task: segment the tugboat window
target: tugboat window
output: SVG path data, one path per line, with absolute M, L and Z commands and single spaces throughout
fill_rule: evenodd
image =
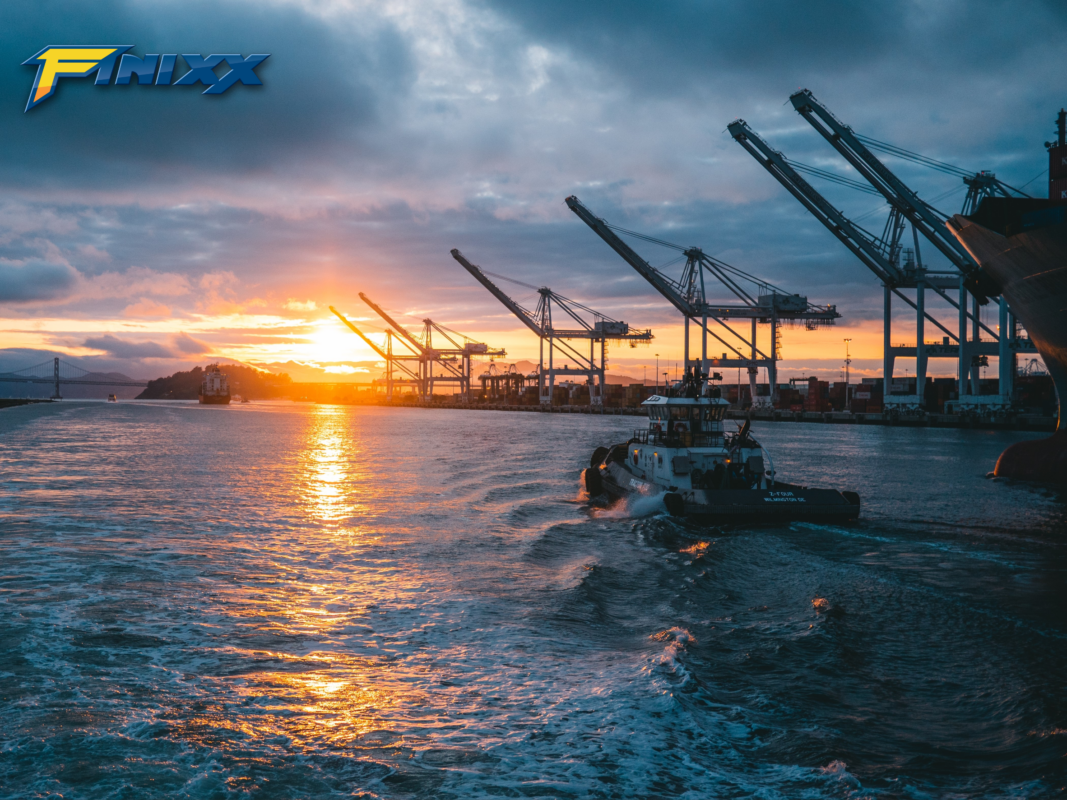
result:
M 687 420 L 689 416 L 689 411 L 687 406 L 671 406 L 670 409 L 672 419 L 679 420 Z

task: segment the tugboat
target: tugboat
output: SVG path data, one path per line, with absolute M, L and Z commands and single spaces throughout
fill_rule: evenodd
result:
M 726 433 L 723 422 L 729 403 L 721 397 L 721 390 L 710 382 L 707 376 L 690 367 L 684 379 L 642 403 L 648 410 L 648 428 L 635 430 L 628 442 L 597 448 L 582 476 L 591 500 L 612 501 L 629 496 L 661 496 L 669 514 L 710 523 L 805 521 L 845 521 L 857 518 L 860 511 L 860 496 L 853 492 L 811 488 L 777 481 L 772 459 L 765 449 L 750 435 L 750 420 L 736 433 Z
M 107 398 L 107 402 L 116 402 L 118 401 L 117 396 L 116 394 L 110 393 Z
M 228 405 L 231 401 L 227 377 L 219 368 L 218 364 L 208 365 L 205 371 L 199 394 L 199 404 L 213 404 Z

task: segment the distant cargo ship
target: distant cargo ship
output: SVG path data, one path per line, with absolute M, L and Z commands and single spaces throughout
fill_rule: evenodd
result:
M 228 405 L 231 401 L 227 377 L 219 368 L 218 363 L 207 367 L 205 371 L 199 394 L 199 404 L 215 404 Z
M 984 199 L 977 211 L 968 217 L 957 215 L 948 221 L 948 227 L 990 278 L 994 280 L 1037 348 L 1054 383 L 1059 409 L 1057 432 L 1049 439 L 1020 442 L 1008 448 L 999 458 L 994 473 L 998 476 L 1067 484 L 1067 427 L 1064 423 L 1063 406 L 1067 391 L 1067 129 L 1067 113 L 1061 110 L 1058 120 L 1058 142 L 1049 144 L 1050 168 L 1049 199 L 990 197 Z

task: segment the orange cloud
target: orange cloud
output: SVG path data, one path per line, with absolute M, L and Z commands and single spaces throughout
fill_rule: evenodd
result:
M 171 316 L 171 309 L 167 306 L 156 302 L 148 298 L 141 298 L 139 302 L 130 305 L 125 308 L 122 313 L 128 317 L 151 318 L 162 318 Z

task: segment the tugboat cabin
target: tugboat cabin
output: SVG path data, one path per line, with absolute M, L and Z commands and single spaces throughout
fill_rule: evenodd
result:
M 649 484 L 643 491 L 665 490 L 686 495 L 694 491 L 710 491 L 722 489 L 765 489 L 773 487 L 773 470 L 766 469 L 763 448 L 748 435 L 749 424 L 732 434 L 724 430 L 724 419 L 729 403 L 720 397 L 718 388 L 704 382 L 699 392 L 685 391 L 684 384 L 676 389 L 668 389 L 668 396 L 652 396 L 642 404 L 648 411 L 648 426 L 637 430 L 627 444 L 626 467 L 639 480 L 634 482 L 634 489 L 640 482 Z M 681 393 L 689 396 L 669 396 Z

